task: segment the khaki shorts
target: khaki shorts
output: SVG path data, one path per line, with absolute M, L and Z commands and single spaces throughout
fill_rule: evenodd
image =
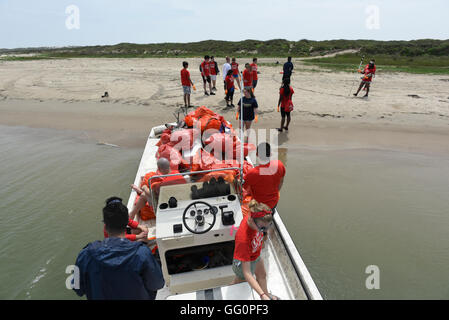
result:
M 241 279 L 242 280 L 246 280 L 243 274 L 243 269 L 242 265 L 243 265 L 242 261 L 235 259 L 233 261 L 232 268 L 237 277 Z M 250 262 L 250 269 L 252 274 L 256 273 L 255 272 L 256 266 L 257 264 L 260 260 L 260 256 L 255 260 Z
M 217 75 L 210 75 L 210 77 L 212 81 L 216 81 Z

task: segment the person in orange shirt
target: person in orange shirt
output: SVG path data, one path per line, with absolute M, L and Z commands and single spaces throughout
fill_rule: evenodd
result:
M 253 63 L 251 64 L 252 76 L 252 84 L 254 91 L 257 85 L 258 79 L 258 73 L 257 58 L 253 58 Z
M 181 82 L 183 89 L 184 98 L 185 108 L 191 107 L 190 103 L 191 87 L 193 84 L 190 77 L 190 72 L 186 69 L 188 69 L 188 62 L 184 61 L 183 64 L 183 68 L 180 73 L 181 75 Z
M 237 80 L 240 92 L 242 90 L 241 87 L 241 85 L 239 79 L 239 71 L 238 66 L 239 66 L 237 62 L 235 57 L 233 57 L 232 60 L 231 64 L 231 68 L 233 72 L 233 76 L 234 80 Z
M 142 208 L 144 208 L 147 203 L 151 206 L 152 202 L 152 193 L 154 193 L 157 200 L 159 190 L 161 185 L 180 184 L 187 183 L 183 176 L 169 176 L 171 177 L 158 178 L 151 181 L 151 191 L 148 185 L 145 184 L 140 187 L 133 184 L 132 183 L 131 187 L 140 197 L 129 214 L 130 219 L 134 220 L 137 213 L 139 213 Z M 158 169 L 154 175 L 153 173 L 147 174 L 152 176 L 157 175 L 161 175 L 174 174 L 179 173 L 179 171 L 170 169 L 170 162 L 165 158 L 160 158 L 157 162 Z
M 245 65 L 245 69 L 242 76 L 243 77 L 243 81 L 244 89 L 250 92 L 251 96 L 255 96 L 253 94 L 253 84 L 252 80 L 253 80 L 252 76 L 252 72 L 251 67 L 249 63 L 246 63 Z

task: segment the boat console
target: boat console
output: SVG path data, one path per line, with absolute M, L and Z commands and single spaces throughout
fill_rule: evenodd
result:
M 212 178 L 210 182 L 198 182 L 173 185 L 161 186 L 157 203 L 156 236 L 164 278 L 172 294 L 189 292 L 229 284 L 234 276 L 232 269 L 235 233 L 242 219 L 240 201 L 234 186 L 222 179 L 216 180 Z

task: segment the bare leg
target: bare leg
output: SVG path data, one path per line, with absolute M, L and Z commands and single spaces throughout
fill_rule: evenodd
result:
M 260 257 L 260 259 L 256 265 L 255 272 L 256 279 L 263 291 L 268 294 L 267 282 L 266 278 L 267 276 L 262 257 Z
M 354 95 L 355 96 L 359 95 L 358 94 L 362 88 L 364 84 L 365 83 L 361 82 L 359 87 L 357 91 Z
M 289 112 L 287 115 L 287 123 L 285 127 L 285 128 L 287 131 L 291 120 L 291 116 Z
M 142 186 L 144 187 L 140 188 L 134 185 L 131 185 L 132 189 L 136 191 L 137 193 L 141 195 L 137 202 L 129 213 L 129 215 L 130 219 L 134 219 L 136 215 L 146 204 L 150 196 L 150 194 L 149 190 L 147 186 Z

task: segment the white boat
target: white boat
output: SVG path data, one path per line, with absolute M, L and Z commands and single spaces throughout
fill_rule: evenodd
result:
M 238 191 L 238 186 L 230 184 L 226 193 L 199 199 L 192 199 L 192 185 L 201 188 L 202 183 L 189 182 L 189 177 L 199 172 L 182 173 L 188 182 L 186 184 L 161 186 L 159 192 L 159 197 L 154 205 L 156 216 L 155 220 L 143 221 L 137 216 L 135 220 L 148 226 L 150 231 L 148 237 L 157 243 L 166 286 L 158 291 L 157 299 L 209 300 L 260 300 L 259 295 L 245 282 L 239 284 L 231 285 L 233 279 L 232 262 L 235 232 L 243 218 Z M 289 300 L 322 300 L 321 295 L 288 232 L 278 212 L 274 216 L 274 230 L 266 242 L 261 254 L 264 260 L 267 273 L 267 282 L 269 291 L 282 299 Z M 167 129 L 165 125 L 152 128 L 141 159 L 134 183 L 139 186 L 142 176 L 149 172 L 158 170 L 155 155 L 158 149 L 156 145 L 163 130 Z M 130 211 L 133 207 L 137 193 L 132 190 L 127 206 Z

